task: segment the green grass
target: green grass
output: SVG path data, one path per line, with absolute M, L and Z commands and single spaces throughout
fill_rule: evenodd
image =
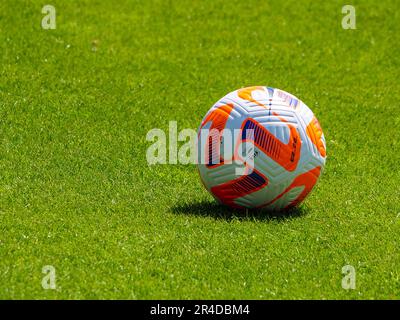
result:
M 186 298 L 261 299 L 306 298 L 343 299 L 400 299 L 400 175 L 399 170 L 400 106 L 400 4 L 396 1 L 353 1 L 357 11 L 357 30 L 342 30 L 341 25 L 343 1 L 117 1 L 51 1 L 57 11 L 57 30 L 41 30 L 43 1 L 2 0 L 0 7 L 0 299 L 71 299 L 75 298 L 158 299 Z M 327 141 L 328 160 L 325 171 L 313 192 L 294 214 L 283 218 L 254 213 L 244 215 L 216 205 L 201 184 L 194 165 L 148 165 L 146 161 L 146 133 L 153 128 L 167 129 L 169 120 L 178 121 L 178 129 L 196 128 L 211 105 L 228 92 L 249 85 L 269 85 L 293 93 L 309 105 L 321 122 Z M 356 290 L 341 289 L 342 267 L 348 263 L 357 269 Z M 57 276 L 57 290 L 44 290 L 41 286 L 43 265 L 54 265 Z

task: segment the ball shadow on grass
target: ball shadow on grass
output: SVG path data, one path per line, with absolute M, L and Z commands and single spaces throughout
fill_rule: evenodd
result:
M 213 201 L 210 202 L 206 201 L 198 202 L 174 205 L 171 209 L 172 213 L 177 214 L 205 217 L 211 217 L 217 220 L 246 220 L 267 221 L 271 220 L 276 221 L 282 221 L 303 216 L 307 214 L 307 209 L 303 207 L 296 207 L 282 211 L 270 211 L 258 209 L 233 209 Z

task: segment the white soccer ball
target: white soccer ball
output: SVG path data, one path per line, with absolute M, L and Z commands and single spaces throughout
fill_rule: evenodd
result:
M 265 208 L 269 210 L 286 209 L 297 205 L 305 198 L 315 185 L 325 164 L 326 158 L 326 143 L 320 124 L 312 112 L 301 100 L 282 90 L 261 86 L 238 89 L 228 94 L 217 102 L 204 117 L 198 132 L 199 173 L 202 181 L 207 190 L 220 202 L 234 208 Z

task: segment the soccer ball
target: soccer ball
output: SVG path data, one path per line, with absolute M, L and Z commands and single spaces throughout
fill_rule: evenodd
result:
M 264 208 L 268 210 L 277 210 L 290 208 L 297 205 L 305 199 L 316 183 L 325 164 L 326 158 L 326 142 L 320 125 L 314 114 L 301 100 L 282 90 L 261 86 L 255 86 L 241 89 L 231 92 L 217 102 L 205 116 L 198 131 L 198 168 L 201 179 L 205 187 L 219 202 L 234 208 Z

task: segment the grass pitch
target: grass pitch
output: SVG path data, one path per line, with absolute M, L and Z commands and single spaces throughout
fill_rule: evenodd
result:
M 56 30 L 41 29 L 43 2 L 2 0 L 0 7 L 0 299 L 104 299 L 217 299 L 343 299 L 400 299 L 400 207 L 399 138 L 400 4 L 396 1 L 353 1 L 356 11 L 356 31 L 341 28 L 343 1 L 82 1 L 51 1 L 56 9 Z M 148 165 L 146 161 L 146 133 L 153 128 L 167 129 L 169 120 L 177 121 L 178 129 L 197 128 L 203 116 L 213 103 L 230 91 L 249 85 L 266 85 L 283 89 L 296 95 L 313 110 L 322 125 L 327 141 L 327 165 L 316 188 L 298 210 L 286 217 L 239 213 L 217 205 L 201 184 L 194 165 Z M 341 285 L 344 265 L 352 265 L 356 271 L 356 290 L 344 290 Z M 56 290 L 44 290 L 41 284 L 45 264 L 56 268 Z

